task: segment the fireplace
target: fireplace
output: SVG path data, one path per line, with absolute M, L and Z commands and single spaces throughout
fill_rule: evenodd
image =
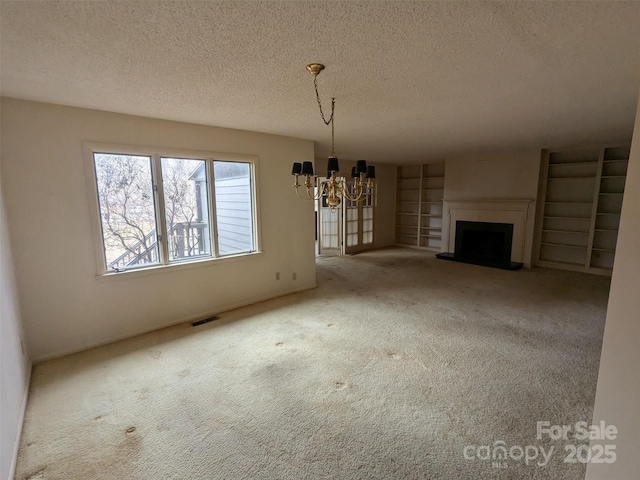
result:
M 530 267 L 531 251 L 533 238 L 535 203 L 534 199 L 522 198 L 480 198 L 476 199 L 446 199 L 443 203 L 442 253 L 438 254 L 439 257 L 451 260 L 460 260 L 455 258 L 457 232 L 456 231 L 458 222 L 463 221 L 485 223 L 512 224 L 511 257 L 507 267 L 507 255 L 504 253 L 504 263 L 499 265 L 494 264 L 490 266 L 515 269 L 521 266 Z
M 442 253 L 435 255 L 439 258 L 461 262 L 512 270 L 522 267 L 523 263 L 511 262 L 513 234 L 513 224 L 509 223 L 466 221 L 457 220 L 455 224 L 455 249 L 453 253 Z

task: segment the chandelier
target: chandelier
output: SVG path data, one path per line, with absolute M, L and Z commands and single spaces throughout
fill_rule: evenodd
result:
M 335 97 L 331 102 L 331 114 L 328 120 L 325 118 L 318 90 L 317 77 L 325 67 L 317 62 L 307 65 L 307 70 L 313 74 L 316 97 L 322 120 L 327 126 L 331 125 L 331 154 L 328 159 L 326 178 L 320 178 L 314 174 L 313 163 L 309 161 L 293 163 L 292 174 L 295 178 L 293 185 L 299 198 L 316 200 L 322 196 L 326 198 L 327 205 L 334 211 L 341 202 L 341 198 L 354 202 L 359 202 L 374 194 L 375 184 L 375 166 L 367 166 L 366 160 L 358 160 L 352 169 L 351 174 L 352 181 L 348 181 L 335 175 L 339 172 L 338 159 L 335 154 L 334 122 L 335 114 Z M 305 186 L 306 196 L 301 195 L 299 190 L 301 186 Z M 300 185 L 299 176 L 305 176 L 304 183 Z

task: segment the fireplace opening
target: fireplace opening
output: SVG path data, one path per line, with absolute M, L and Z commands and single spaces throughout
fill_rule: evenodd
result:
M 455 249 L 454 254 L 463 260 L 483 262 L 502 263 L 506 263 L 510 261 L 511 255 L 511 247 L 513 235 L 513 224 L 461 221 L 456 221 Z
M 511 261 L 513 234 L 513 224 L 464 221 L 456 221 L 455 242 L 455 249 L 453 253 L 443 253 L 435 255 L 439 258 L 492 267 L 514 270 L 520 268 L 524 264 Z

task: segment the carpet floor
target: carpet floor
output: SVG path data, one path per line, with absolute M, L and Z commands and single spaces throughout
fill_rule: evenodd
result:
M 16 478 L 20 480 L 156 479 L 584 479 L 585 465 L 565 462 L 570 449 L 585 443 L 572 438 L 553 440 L 546 434 L 537 439 L 537 422 L 565 425 L 591 421 L 609 286 L 607 277 L 547 269 L 508 271 L 438 260 L 426 251 L 392 248 L 349 256 L 317 259 L 318 288 L 223 313 L 219 320 L 196 327 L 184 324 L 35 365 L 19 453 Z

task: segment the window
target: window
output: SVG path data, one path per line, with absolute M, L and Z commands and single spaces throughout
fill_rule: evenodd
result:
M 119 149 L 106 150 L 91 152 L 94 182 L 98 205 L 100 238 L 104 272 L 115 272 L 158 265 L 166 265 L 255 252 L 255 208 L 254 163 L 250 161 L 236 161 L 157 154 L 122 153 Z
M 193 257 L 210 256 L 211 252 L 206 171 L 206 163 L 202 160 L 167 158 L 161 157 L 165 218 L 165 231 L 167 242 L 169 261 L 177 261 Z
M 246 163 L 214 161 L 216 220 L 218 239 L 218 247 L 220 255 L 236 254 L 242 252 L 253 250 L 252 205 L 250 165 Z

